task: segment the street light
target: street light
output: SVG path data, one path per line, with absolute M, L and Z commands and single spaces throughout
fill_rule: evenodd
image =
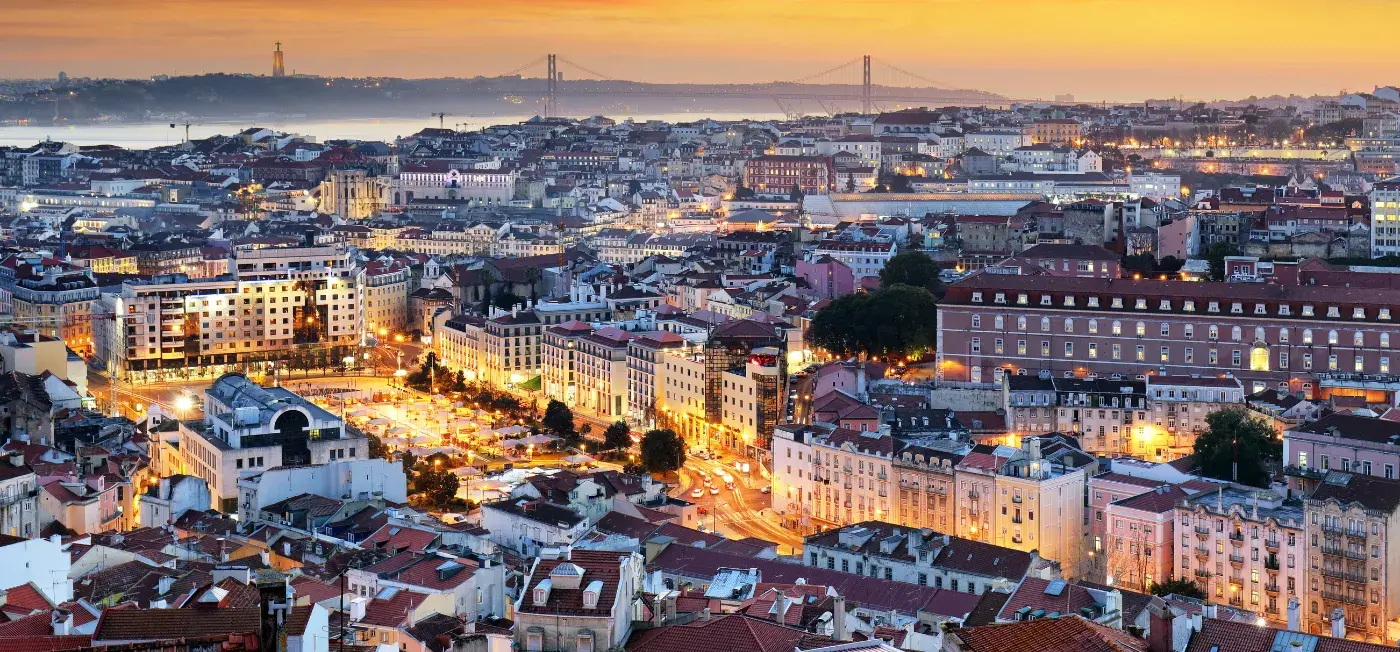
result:
M 183 419 L 184 413 L 192 408 L 194 404 L 193 400 L 188 394 L 181 394 L 176 398 L 175 405 L 180 418 Z

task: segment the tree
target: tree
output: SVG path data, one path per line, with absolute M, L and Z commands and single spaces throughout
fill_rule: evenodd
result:
M 741 177 L 732 195 L 733 199 L 751 199 L 755 197 L 755 194 L 753 190 L 745 186 Z
M 1208 430 L 1197 437 L 1193 448 L 1202 472 L 1208 477 L 1262 487 L 1267 486 L 1270 476 L 1263 464 L 1280 460 L 1282 452 L 1281 443 L 1268 425 L 1252 416 L 1241 407 L 1211 413 L 1206 416 Z M 1232 477 L 1237 464 L 1238 478 Z
M 923 288 L 936 293 L 941 285 L 939 278 L 940 268 L 928 255 L 920 251 L 904 251 L 889 259 L 879 273 L 882 286 L 886 288 L 899 284 Z
M 795 202 L 800 202 L 803 198 L 804 194 L 797 183 L 794 183 L 789 193 L 789 200 Z
M 641 443 L 641 464 L 647 471 L 663 473 L 674 471 L 682 467 L 685 459 L 685 446 L 682 440 L 674 431 L 667 429 L 657 429 L 647 432 L 643 437 Z
M 379 437 L 373 434 L 368 434 L 368 456 L 372 459 L 389 459 L 389 452 L 387 448 Z
M 1215 281 L 1223 281 L 1225 276 L 1225 265 L 1224 261 L 1225 257 L 1238 254 L 1236 249 L 1228 243 L 1224 242 L 1217 242 L 1210 245 L 1207 251 L 1206 255 L 1209 265 L 1210 280 Z
M 408 480 L 411 481 L 413 476 L 414 468 L 417 462 L 416 458 L 412 452 L 406 451 L 402 456 L 401 461 L 404 472 Z
M 1172 578 L 1162 582 L 1156 583 L 1151 586 L 1150 591 L 1153 595 L 1162 596 L 1173 594 L 1198 599 L 1206 599 L 1206 594 L 1194 581 L 1184 578 Z
M 604 447 L 608 449 L 628 449 L 632 444 L 629 425 L 623 420 L 619 420 L 608 427 L 603 433 L 604 443 Z
M 417 485 L 417 489 L 424 494 L 430 503 L 439 506 L 449 505 L 456 497 L 460 484 L 459 478 L 450 469 L 429 468 L 420 474 Z
M 933 347 L 936 341 L 936 300 L 927 289 L 906 285 L 896 285 L 872 294 L 852 294 L 837 299 L 816 314 L 809 330 L 808 341 L 838 356 L 904 356 L 916 354 Z
M 560 401 L 552 400 L 547 405 L 541 424 L 544 428 L 563 438 L 571 440 L 576 436 L 574 418 L 570 409 Z
M 509 311 L 517 305 L 525 306 L 526 300 L 508 290 L 503 290 L 496 295 L 491 304 L 500 309 Z
M 629 196 L 638 194 L 642 192 L 642 185 L 640 180 L 628 180 L 628 192 Z

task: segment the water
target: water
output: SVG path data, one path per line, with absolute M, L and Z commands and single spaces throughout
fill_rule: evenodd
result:
M 136 149 L 178 144 L 184 137 L 184 126 L 170 127 L 169 122 L 145 122 L 141 123 L 109 123 L 0 125 L 0 146 L 28 146 L 47 139 L 83 145 L 107 144 Z M 238 121 L 224 120 L 195 124 L 190 127 L 190 138 L 199 139 L 221 134 L 229 136 L 253 125 L 313 137 L 318 141 L 337 139 L 374 140 L 392 142 L 394 138 L 413 134 L 424 128 L 437 127 L 439 122 L 432 118 L 344 119 L 251 119 Z M 608 115 L 619 122 L 629 117 L 636 121 L 659 120 L 670 122 L 686 122 L 706 118 L 724 121 L 749 119 L 754 120 L 780 120 L 784 116 L 774 113 L 696 113 L 643 114 L 632 116 Z M 528 115 L 515 116 L 449 117 L 445 127 L 461 123 L 463 129 L 472 130 L 491 125 L 516 123 L 529 119 Z

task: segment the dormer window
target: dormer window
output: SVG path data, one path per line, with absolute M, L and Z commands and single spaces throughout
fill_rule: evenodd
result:
M 1018 295 L 1017 304 L 1020 305 L 1028 305 L 1029 298 L 1027 294 L 1022 293 Z
M 1208 303 L 1207 311 L 1211 313 L 1219 313 L 1220 311 L 1218 302 L 1212 301 Z
M 547 605 L 552 584 L 551 580 L 547 578 L 537 584 L 533 591 L 533 604 L 537 606 Z
M 1171 311 L 1171 301 L 1166 299 L 1160 300 L 1159 310 L 1166 311 Z
M 994 297 L 994 303 L 999 304 L 1006 304 L 1006 298 L 1005 293 L 997 292 Z
M 1075 299 L 1073 295 L 1067 295 L 1064 299 L 1064 307 L 1075 307 Z
M 1291 314 L 1291 310 L 1290 306 L 1286 304 L 1281 304 L 1278 309 L 1278 315 L 1283 316 L 1287 316 Z
M 603 583 L 599 580 L 592 580 L 585 588 L 583 592 L 583 608 L 588 609 L 594 609 L 598 607 L 598 603 L 599 597 L 603 589 Z
M 1233 314 L 1243 314 L 1242 304 L 1238 302 L 1234 302 L 1231 304 L 1231 308 L 1230 312 Z
M 1301 315 L 1305 317 L 1314 317 L 1314 307 L 1311 305 L 1306 305 L 1306 304 L 1302 306 L 1302 310 Z
M 1123 306 L 1122 298 L 1118 297 L 1114 297 L 1111 302 L 1111 308 L 1117 309 L 1121 309 Z
M 1099 300 L 1096 296 L 1094 297 L 1089 297 L 1087 301 L 1087 306 L 1091 308 L 1098 308 L 1100 304 L 1099 305 Z
M 1365 319 L 1365 309 L 1362 307 L 1354 307 L 1352 315 L 1352 319 Z
M 1383 320 L 1390 320 L 1391 318 L 1390 310 L 1387 308 L 1381 308 L 1378 312 L 1378 319 Z
M 1266 304 L 1256 304 L 1254 314 L 1259 315 L 1267 315 L 1266 308 Z
M 1339 318 L 1340 314 L 1338 308 L 1335 306 L 1329 306 L 1327 312 L 1327 317 L 1332 318 Z
M 1183 304 L 1183 310 L 1187 312 L 1195 312 L 1195 305 L 1194 300 L 1186 300 Z
M 1049 295 L 1042 295 L 1040 299 L 1040 305 L 1045 306 L 1052 306 L 1052 297 Z
M 1139 298 L 1135 300 L 1135 309 L 1142 310 L 1147 309 L 1147 302 L 1145 298 Z
M 981 292 L 972 292 L 972 302 L 979 303 L 983 302 L 983 296 Z

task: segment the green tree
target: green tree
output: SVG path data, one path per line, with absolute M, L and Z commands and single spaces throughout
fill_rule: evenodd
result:
M 1197 437 L 1194 448 L 1203 476 L 1224 480 L 1232 480 L 1248 485 L 1266 487 L 1270 477 L 1263 464 L 1280 460 L 1283 446 L 1271 428 L 1260 420 L 1254 418 L 1242 407 L 1209 413 L 1206 418 L 1209 429 Z M 1237 464 L 1238 478 L 1232 477 Z
M 508 290 L 503 289 L 495 297 L 492 301 L 492 305 L 503 310 L 510 310 L 517 305 L 524 306 L 527 300 L 519 296 Z
M 789 193 L 789 200 L 795 202 L 800 202 L 803 198 L 804 194 L 797 183 L 794 183 Z
M 1235 255 L 1239 252 L 1229 243 L 1223 242 L 1217 242 L 1210 245 L 1207 251 L 1206 255 L 1209 265 L 1209 270 L 1210 280 L 1215 281 L 1223 281 L 1225 274 L 1225 257 Z
M 604 448 L 609 449 L 628 449 L 632 444 L 629 425 L 623 420 L 619 420 L 609 426 L 603 433 L 604 443 Z
M 939 278 L 940 268 L 929 256 L 921 251 L 904 251 L 889 259 L 879 273 L 882 286 L 888 288 L 900 284 L 928 289 L 931 292 L 937 293 L 941 285 Z
M 1156 583 L 1151 586 L 1150 591 L 1153 595 L 1164 596 L 1173 594 L 1198 599 L 1206 599 L 1206 594 L 1194 581 L 1184 578 L 1172 578 L 1162 582 Z
M 837 356 L 846 357 L 858 355 L 901 357 L 918 353 L 933 347 L 936 341 L 936 300 L 927 289 L 906 285 L 896 285 L 875 293 L 847 295 L 834 301 L 814 316 L 807 340 Z
M 389 452 L 387 448 L 379 437 L 373 434 L 368 434 L 368 456 L 372 459 L 389 459 Z
M 674 431 L 667 429 L 658 429 L 647 432 L 643 437 L 641 443 L 641 464 L 647 471 L 663 473 L 674 471 L 682 467 L 685 460 L 685 446 L 683 441 Z
M 576 437 L 576 432 L 573 414 L 569 408 L 561 402 L 556 400 L 551 400 L 546 407 L 541 423 L 544 428 L 570 441 Z
M 405 451 L 401 459 L 402 466 L 407 479 L 411 482 L 413 477 L 414 469 L 417 462 L 416 456 L 411 452 Z
M 448 469 L 430 468 L 419 474 L 419 479 L 417 485 L 418 490 L 422 492 L 430 503 L 439 507 L 451 504 L 454 500 L 461 483 L 455 473 Z

